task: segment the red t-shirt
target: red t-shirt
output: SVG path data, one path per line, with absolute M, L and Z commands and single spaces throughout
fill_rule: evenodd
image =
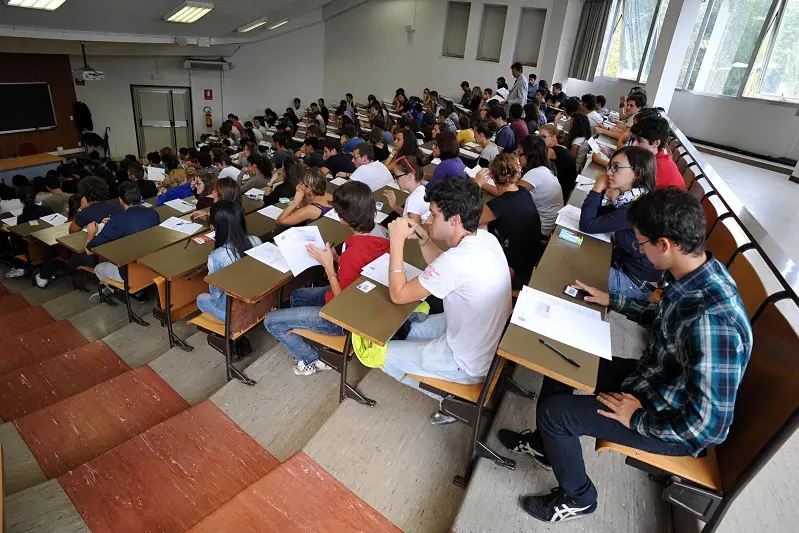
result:
M 387 238 L 370 235 L 354 235 L 345 240 L 346 250 L 340 255 L 338 274 L 340 288 L 344 290 L 361 275 L 362 268 L 389 251 L 390 244 Z M 335 297 L 331 289 L 325 295 L 325 302 L 328 303 Z
M 672 158 L 664 151 L 659 151 L 656 157 L 657 170 L 656 181 L 656 188 L 676 187 L 682 190 L 686 190 L 685 182 Z

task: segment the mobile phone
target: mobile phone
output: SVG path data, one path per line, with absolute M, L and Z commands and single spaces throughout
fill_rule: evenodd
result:
M 584 290 L 580 289 L 567 285 L 564 289 L 564 293 L 569 296 L 576 299 L 580 300 L 584 300 L 585 296 L 589 296 L 589 293 Z

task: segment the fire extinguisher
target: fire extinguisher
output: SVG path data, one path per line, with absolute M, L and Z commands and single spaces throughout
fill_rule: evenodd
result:
M 212 126 L 212 110 L 210 107 L 206 106 L 203 110 L 205 114 L 205 123 L 207 128 L 211 128 Z

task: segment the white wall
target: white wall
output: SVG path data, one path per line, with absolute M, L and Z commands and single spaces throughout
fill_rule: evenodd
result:
M 562 27 L 563 21 L 553 25 L 552 16 L 553 0 L 497 0 L 488 3 L 508 5 L 503 44 L 499 63 L 475 60 L 482 20 L 483 3 L 472 2 L 464 59 L 442 57 L 447 0 L 370 0 L 326 21 L 324 52 L 325 61 L 324 88 L 329 102 L 338 102 L 346 92 L 352 92 L 360 102 L 371 92 L 379 98 L 392 98 L 397 87 L 404 87 L 409 94 L 420 94 L 425 86 L 437 90 L 443 95 L 460 99 L 460 82 L 467 79 L 471 84 L 496 89 L 496 77 L 504 76 L 511 85 L 510 65 L 513 61 L 521 7 L 544 8 L 548 10 L 538 68 L 525 67 L 524 75 L 540 72 L 542 64 L 556 64 L 549 57 L 558 53 L 548 44 L 547 33 L 554 26 Z M 406 25 L 412 25 L 414 20 L 414 6 L 416 6 L 416 31 L 412 34 L 406 33 Z

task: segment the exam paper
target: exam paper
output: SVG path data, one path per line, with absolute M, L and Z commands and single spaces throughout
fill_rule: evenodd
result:
M 331 209 L 323 216 L 339 222 L 342 221 L 336 212 L 335 209 Z
M 256 200 L 262 200 L 264 196 L 264 191 L 260 189 L 251 189 L 245 193 L 246 196 L 251 199 Z
M 612 359 L 611 350 L 610 324 L 602 320 L 599 312 L 555 296 L 524 286 L 518 298 L 511 317 L 511 323 L 538 334 L 606 359 Z
M 335 178 L 330 183 L 337 186 L 341 186 L 342 185 L 348 181 L 347 179 L 339 177 Z
M 200 224 L 188 221 L 175 217 L 170 217 L 170 218 L 161 223 L 160 226 L 169 229 L 181 232 L 187 235 L 191 235 L 200 230 L 203 226 Z
M 215 240 L 215 231 L 212 231 L 212 232 L 205 234 L 205 238 L 206 237 L 212 240 Z
M 428 155 L 432 154 L 432 150 L 426 148 L 420 147 L 419 149 L 423 154 Z
M 595 183 L 595 179 L 589 178 L 583 175 L 578 175 L 576 181 L 577 184 L 580 185 L 589 184 L 593 185 Z
M 584 232 L 579 229 L 579 225 L 581 214 L 581 209 L 571 205 L 565 205 L 558 213 L 556 224 L 573 231 L 588 235 L 603 241 L 610 243 L 611 241 L 611 235 L 607 233 L 603 233 L 595 234 Z
M 161 181 L 165 179 L 165 170 L 161 168 L 154 167 L 148 166 L 147 169 L 147 179 L 151 181 Z
M 319 265 L 318 261 L 309 255 L 306 248 L 306 244 L 311 244 L 321 249 L 325 248 L 325 243 L 317 226 L 306 226 L 302 227 L 293 227 L 275 237 L 275 242 L 295 277 L 308 268 L 314 266 Z
M 1 220 L 0 221 L 1 224 L 9 226 L 9 227 L 17 225 L 17 216 L 13 216 L 13 217 L 6 218 Z
M 474 178 L 476 177 L 478 173 L 481 169 L 481 167 L 477 166 L 471 168 L 467 167 L 465 168 L 465 172 L 469 177 Z
M 245 254 L 284 273 L 289 270 L 289 266 L 278 247 L 274 244 L 270 242 L 267 242 L 245 251 Z
M 375 219 L 375 223 L 379 224 L 383 222 L 388 216 L 388 215 L 380 211 L 379 210 L 376 214 Z
M 275 205 L 271 205 L 261 209 L 257 211 L 258 213 L 273 219 L 275 220 L 279 217 L 283 210 L 279 207 Z
M 361 274 L 387 287 L 389 284 L 389 254 L 385 253 L 374 261 L 363 267 Z M 412 265 L 405 262 L 403 267 L 408 281 L 412 280 L 420 275 L 422 271 Z
M 460 148 L 459 151 L 460 154 L 466 157 L 472 158 L 473 159 L 477 159 L 479 156 L 479 154 L 472 151 L 467 150 L 463 148 Z
M 181 199 L 176 199 L 168 201 L 163 204 L 168 206 L 179 211 L 184 214 L 191 212 L 195 210 L 195 206 Z
M 57 213 L 56 214 L 44 216 L 38 219 L 50 224 L 54 226 L 56 225 L 60 225 L 68 221 L 67 217 Z
M 435 158 L 429 162 L 431 163 L 429 164 L 438 165 L 441 163 L 441 159 L 439 158 Z
M 576 186 L 576 189 L 586 192 L 590 192 L 593 188 L 594 184 L 592 183 L 588 183 L 590 184 L 581 184 Z
M 21 215 L 24 209 L 25 208 L 15 208 L 8 211 L 14 216 L 17 217 Z

